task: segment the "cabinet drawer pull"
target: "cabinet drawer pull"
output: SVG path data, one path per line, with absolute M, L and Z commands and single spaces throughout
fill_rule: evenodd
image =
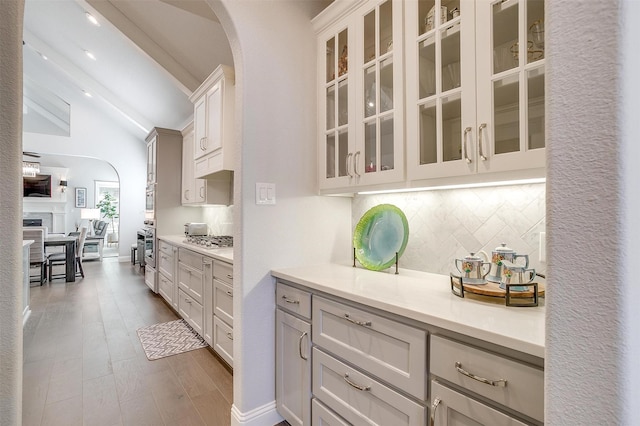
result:
M 491 380 L 477 376 L 467 371 L 462 368 L 462 364 L 460 362 L 456 362 L 455 367 L 458 372 L 470 378 L 485 384 L 496 387 L 507 387 L 507 380 L 503 379 L 495 380 Z
M 361 391 L 370 391 L 371 387 L 369 386 L 365 386 L 359 385 L 349 380 L 349 377 L 348 373 L 345 373 L 344 375 L 344 379 L 346 383 L 347 383 L 351 386 Z
M 436 397 L 433 402 L 432 406 L 431 407 L 431 413 L 430 424 L 431 426 L 435 426 L 435 415 L 437 408 L 441 402 L 441 399 L 438 397 Z
M 299 340 L 299 354 L 301 359 L 306 360 L 308 359 L 307 356 L 302 353 L 302 341 L 305 336 L 307 336 L 307 332 L 303 332 L 300 337 Z
M 370 327 L 372 324 L 372 322 L 370 321 L 359 321 L 352 319 L 348 313 L 344 313 L 344 318 L 350 322 L 360 326 Z
M 227 332 L 226 335 L 229 340 L 233 340 L 233 336 L 231 332 Z
M 188 299 L 185 299 L 186 303 L 190 304 L 191 306 L 192 302 Z
M 470 164 L 472 161 L 468 154 L 468 149 L 467 142 L 468 138 L 467 135 L 471 132 L 472 128 L 470 127 L 466 127 L 464 131 L 463 140 L 464 160 L 465 158 L 466 163 Z
M 295 304 L 300 304 L 300 302 L 301 301 L 288 298 L 285 294 L 284 296 L 283 294 L 282 299 L 284 299 L 286 303 Z
M 486 161 L 487 159 L 488 158 L 484 155 L 483 144 L 483 139 L 482 134 L 483 136 L 483 130 L 485 130 L 487 126 L 487 124 L 486 123 L 482 123 L 479 127 L 478 132 L 478 138 L 479 156 L 482 161 Z
M 232 291 L 228 290 L 227 289 L 226 293 L 228 296 L 233 297 L 233 295 Z
M 232 280 L 233 279 L 233 275 L 231 274 L 226 274 L 226 277 Z

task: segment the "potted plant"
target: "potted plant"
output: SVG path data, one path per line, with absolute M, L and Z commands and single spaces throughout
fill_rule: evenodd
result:
M 114 224 L 114 218 L 118 218 L 118 212 L 116 202 L 116 198 L 110 193 L 105 193 L 102 199 L 96 204 L 96 208 L 99 208 L 103 218 L 110 219 L 112 232 L 107 235 L 107 242 L 118 242 L 117 233 Z

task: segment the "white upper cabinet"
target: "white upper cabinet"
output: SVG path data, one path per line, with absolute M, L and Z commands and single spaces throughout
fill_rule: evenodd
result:
M 203 83 L 192 95 L 190 99 L 194 105 L 194 145 L 193 154 L 195 178 L 202 178 L 221 171 L 233 171 L 235 144 L 233 131 L 234 121 L 234 74 L 232 69 L 221 64 Z
M 402 33 L 403 2 L 387 0 L 350 3 L 355 6 L 348 10 L 328 9 L 327 14 L 335 13 L 335 18 L 318 17 L 314 22 L 318 35 L 318 41 L 319 157 L 319 189 L 334 192 L 350 188 L 404 181 L 404 119 Z
M 538 169 L 538 174 L 543 177 L 545 161 L 544 118 L 544 0 L 452 0 L 418 0 L 406 2 L 407 118 L 407 158 L 408 180 L 456 177 L 481 173 L 514 172 Z M 520 55 L 519 45 L 527 47 L 527 55 Z

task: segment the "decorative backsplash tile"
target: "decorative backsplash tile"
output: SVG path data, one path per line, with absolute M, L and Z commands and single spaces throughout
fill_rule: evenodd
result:
M 208 206 L 203 208 L 203 221 L 209 225 L 209 232 L 211 235 L 222 236 L 233 235 L 233 206 L 224 206 Z
M 401 268 L 444 274 L 454 271 L 454 259 L 463 257 L 471 252 L 485 251 L 490 257 L 491 251 L 503 243 L 520 253 L 529 255 L 530 266 L 545 274 L 546 264 L 539 261 L 540 232 L 545 232 L 545 184 L 526 185 L 417 192 L 377 195 L 356 195 L 352 202 L 352 230 L 364 213 L 373 206 L 386 203 L 396 205 L 405 213 L 409 224 L 409 239 L 405 252 L 399 261 Z

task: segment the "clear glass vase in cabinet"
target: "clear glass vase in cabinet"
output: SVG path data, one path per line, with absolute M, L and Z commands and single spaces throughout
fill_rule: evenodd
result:
M 320 103 L 320 131 L 319 156 L 320 188 L 332 188 L 345 187 L 351 185 L 354 178 L 353 158 L 355 151 L 355 137 L 350 103 L 353 96 L 354 86 L 351 82 L 352 68 L 349 54 L 352 49 L 347 23 L 342 26 L 336 26 L 328 30 L 318 38 L 319 59 L 320 91 L 319 95 Z
M 479 0 L 477 6 L 477 93 L 478 173 L 543 168 L 545 164 L 545 88 L 544 0 L 505 0 L 499 1 Z
M 358 143 L 353 158 L 355 183 L 361 186 L 392 183 L 404 180 L 404 128 L 403 63 L 402 59 L 403 43 L 403 2 L 390 0 L 366 2 L 357 12 L 357 39 L 356 60 L 358 76 L 356 94 L 356 109 L 357 123 L 356 134 Z
M 476 172 L 476 145 L 474 128 L 476 117 L 475 69 L 476 65 L 475 44 L 475 2 L 467 0 L 416 0 L 406 2 L 407 11 L 405 15 L 407 71 L 407 164 L 409 180 L 468 175 Z

